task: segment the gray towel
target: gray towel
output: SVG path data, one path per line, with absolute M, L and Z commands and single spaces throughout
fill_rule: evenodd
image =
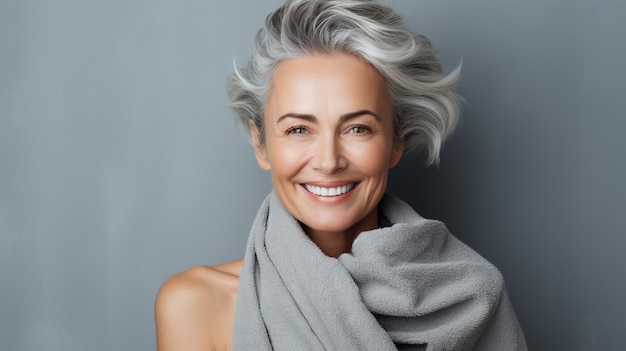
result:
M 306 235 L 299 224 L 284 208 L 273 192 L 266 198 L 257 215 L 250 234 L 239 282 L 232 350 L 499 350 L 527 350 L 524 337 L 507 295 L 501 274 L 494 266 L 450 234 L 443 223 L 422 218 L 408 205 L 395 197 L 385 195 L 379 206 L 380 213 L 388 219 L 391 226 L 361 233 L 353 244 L 351 253 L 343 254 L 337 259 L 326 256 Z

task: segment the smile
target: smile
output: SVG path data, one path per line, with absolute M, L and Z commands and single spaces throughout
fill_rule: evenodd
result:
M 326 188 L 328 187 L 322 187 L 306 184 L 303 185 L 309 192 L 318 196 L 328 197 L 337 196 L 344 194 L 350 191 L 354 187 L 355 183 L 351 183 L 342 186 L 332 187 Z

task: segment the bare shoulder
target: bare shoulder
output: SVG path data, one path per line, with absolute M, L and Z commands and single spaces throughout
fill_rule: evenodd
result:
M 231 341 L 234 316 L 235 301 L 239 275 L 243 259 L 236 260 L 212 266 L 197 266 L 169 277 L 160 288 L 155 301 L 155 316 L 157 340 L 157 347 L 158 351 L 181 350 L 229 350 Z

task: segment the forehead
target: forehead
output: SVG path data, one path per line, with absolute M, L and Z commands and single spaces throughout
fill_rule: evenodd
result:
M 328 113 L 337 114 L 346 113 L 356 109 L 372 109 L 379 113 L 383 113 L 390 109 L 391 105 L 384 79 L 377 69 L 370 64 L 354 56 L 346 54 L 330 54 L 326 55 L 309 55 L 283 61 L 277 68 L 274 74 L 272 85 L 266 106 L 266 112 Z

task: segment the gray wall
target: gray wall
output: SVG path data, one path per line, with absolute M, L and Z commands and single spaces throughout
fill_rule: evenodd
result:
M 0 0 L 0 350 L 154 350 L 152 303 L 158 287 L 168 275 L 196 264 L 211 264 L 240 257 L 255 210 L 270 187 L 268 176 L 256 168 L 251 149 L 235 130 L 222 88 L 234 57 L 244 57 L 263 18 L 280 1 L 162 1 L 142 0 L 92 1 L 66 0 L 50 1 Z M 500 267 L 532 350 L 619 350 L 626 325 L 625 235 L 626 163 L 622 152 L 626 147 L 624 42 L 626 5 L 618 1 L 519 1 L 512 0 L 388 1 L 405 15 L 409 27 L 432 38 L 448 68 L 462 58 L 464 67 L 460 90 L 465 99 L 464 122 L 444 150 L 441 168 L 422 169 L 419 155 L 405 159 L 392 173 L 390 191 L 400 195 L 426 216 L 444 220 L 455 234 Z

